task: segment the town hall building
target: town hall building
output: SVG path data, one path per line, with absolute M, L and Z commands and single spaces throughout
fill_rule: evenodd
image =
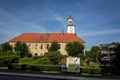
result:
M 9 41 L 10 45 L 12 45 L 14 48 L 15 43 L 18 41 L 25 42 L 27 45 L 31 54 L 33 55 L 31 56 L 37 56 L 35 55 L 40 56 L 44 56 L 44 53 L 48 51 L 49 47 L 50 47 L 52 42 L 58 42 L 59 46 L 60 44 L 60 48 L 59 50 L 62 55 L 68 55 L 66 50 L 65 49 L 67 43 L 72 42 L 78 42 L 82 44 L 83 44 L 86 42 L 80 38 L 76 35 L 75 28 L 75 26 L 73 24 L 73 18 L 70 16 L 69 15 L 67 29 L 67 33 L 64 33 L 64 31 L 57 33 L 24 33 L 14 38 Z

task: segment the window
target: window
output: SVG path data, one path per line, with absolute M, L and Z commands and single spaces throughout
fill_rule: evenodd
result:
M 36 53 L 33 55 L 38 56 L 38 54 Z
M 49 45 L 48 43 L 46 48 L 49 49 Z
M 61 44 L 59 44 L 59 49 L 61 49 Z
M 35 44 L 35 45 L 36 50 L 38 45 L 36 44 Z
M 44 48 L 43 47 L 43 44 L 41 44 L 40 49 Z

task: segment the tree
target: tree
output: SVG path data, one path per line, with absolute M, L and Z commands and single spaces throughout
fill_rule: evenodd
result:
M 0 65 L 4 66 L 8 66 L 12 64 L 10 63 L 17 63 L 19 60 L 19 56 L 17 52 L 16 54 L 13 50 L 12 52 L 12 47 L 9 43 L 5 42 L 7 43 L 2 44 L 0 50 L 1 48 L 0 53 Z
M 99 53 L 100 49 L 101 50 L 99 46 L 92 46 L 91 50 L 90 51 L 90 56 L 93 60 L 95 63 L 97 61 L 97 57 Z
M 12 46 L 7 42 L 1 45 L 1 51 L 3 52 L 12 51 Z
M 48 50 L 49 52 L 56 51 L 61 47 L 59 46 L 58 42 L 52 42 L 51 46 Z
M 82 53 L 84 48 L 84 45 L 83 45 L 78 42 L 74 42 L 72 43 L 67 43 L 66 48 L 65 48 L 69 55 L 70 56 L 80 56 L 80 53 Z
M 1 58 L 0 56 L 0 65 L 4 66 L 8 66 L 12 63 L 17 63 L 19 60 L 19 55 L 18 57 L 17 53 L 15 53 L 12 51 L 8 51 L 6 52 L 2 52 L 2 54 L 0 54 Z
M 120 43 L 116 43 L 118 42 L 114 43 L 116 46 L 114 49 L 115 54 L 114 52 L 115 57 L 113 61 L 113 64 L 115 68 L 119 71 L 120 69 L 120 59 L 119 61 L 120 57 Z
M 29 51 L 27 45 L 23 42 L 18 41 L 17 43 L 16 41 L 15 48 L 14 46 L 15 51 L 20 53 L 21 58 L 25 57 L 25 55 L 26 57 L 28 53 L 29 55 Z
M 59 51 L 55 51 L 57 52 L 49 52 L 45 53 L 45 57 L 46 57 L 54 64 L 59 64 L 61 60 L 62 57 Z

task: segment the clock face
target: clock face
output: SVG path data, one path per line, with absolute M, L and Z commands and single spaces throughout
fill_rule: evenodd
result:
M 70 32 L 73 32 L 73 28 L 70 28 Z

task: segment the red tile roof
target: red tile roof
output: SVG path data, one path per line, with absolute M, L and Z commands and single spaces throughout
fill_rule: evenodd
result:
M 72 42 L 76 42 L 85 43 L 85 41 L 84 41 L 78 37 L 74 34 L 70 33 L 72 34 L 68 33 L 70 34 L 66 33 L 24 33 L 10 40 L 9 42 L 15 42 L 19 41 L 24 42 L 35 42 L 39 43 L 37 42 L 41 43 L 45 42 L 49 43 L 55 41 L 60 42 L 58 43 L 62 42 L 60 43 Z

